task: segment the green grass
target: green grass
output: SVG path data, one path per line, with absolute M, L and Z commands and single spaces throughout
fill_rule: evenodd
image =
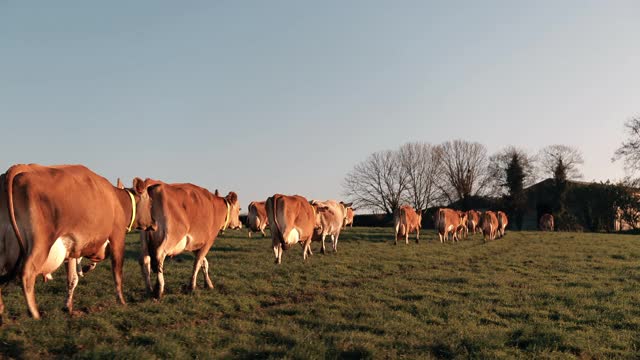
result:
M 116 304 L 108 261 L 80 280 L 75 299 L 76 315 L 72 318 L 62 310 L 65 297 L 65 269 L 58 269 L 53 282 L 36 284 L 37 298 L 44 320 L 34 321 L 29 316 L 18 284 L 6 285 L 3 291 L 6 307 L 4 324 L 0 329 L 0 351 L 5 357 L 34 358 L 74 357 L 85 358 L 386 358 L 637 358 L 640 354 L 640 243 L 637 236 L 600 234 L 509 232 L 504 239 L 484 244 L 480 237 L 454 244 L 434 242 L 435 234 L 425 230 L 421 244 L 392 246 L 392 229 L 355 228 L 344 231 L 337 254 L 322 255 L 318 252 L 304 263 L 299 245 L 284 253 L 282 266 L 275 266 L 269 239 L 248 239 L 245 232 L 229 231 L 218 239 L 209 255 L 215 290 L 204 290 L 202 277 L 194 294 L 185 293 L 194 256 L 186 253 L 165 263 L 167 294 L 160 303 L 147 298 L 137 260 L 139 245 L 136 235 L 129 236 L 125 269 L 125 307 Z

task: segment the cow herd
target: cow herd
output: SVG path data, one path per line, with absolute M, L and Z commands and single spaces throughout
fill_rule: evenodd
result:
M 447 208 L 438 208 L 433 217 L 434 225 L 441 243 L 448 241 L 457 242 L 462 238 L 467 237 L 470 232 L 474 234 L 478 232 L 482 233 L 485 241 L 503 237 L 508 223 L 508 217 L 504 212 L 500 211 L 495 212 L 489 210 L 481 213 L 475 210 L 463 211 L 455 210 Z M 419 242 L 419 234 L 421 226 L 423 210 L 415 210 L 410 206 L 406 205 L 401 207 L 394 218 L 395 238 L 395 245 L 399 239 L 404 238 L 406 244 L 409 243 L 408 239 L 410 233 L 416 233 L 416 242 Z
M 214 287 L 209 275 L 209 266 L 206 256 L 220 231 L 241 228 L 238 194 L 230 192 L 224 197 L 192 184 L 168 184 L 158 180 L 134 178 L 131 188 L 126 188 L 118 179 L 116 187 L 103 177 L 80 165 L 45 166 L 34 164 L 11 166 L 0 178 L 0 280 L 0 286 L 19 277 L 30 314 L 36 319 L 41 318 L 35 296 L 36 278 L 41 275 L 44 281 L 52 279 L 52 273 L 66 263 L 67 285 L 66 310 L 73 313 L 73 295 L 80 277 L 93 268 L 110 254 L 117 301 L 124 305 L 122 283 L 126 233 L 136 229 L 140 231 L 141 251 L 139 261 L 147 291 L 156 298 L 161 298 L 164 291 L 164 258 L 190 250 L 195 256 L 190 284 L 190 290 L 195 289 L 198 273 L 202 270 L 207 289 Z M 338 238 L 343 227 L 353 222 L 353 210 L 350 204 L 332 201 L 308 201 L 302 197 L 276 194 L 263 202 L 253 202 L 249 205 L 247 223 L 251 232 L 263 232 L 266 226 L 270 226 L 276 263 L 281 263 L 283 250 L 298 242 L 303 243 L 303 258 L 312 254 L 310 244 L 312 240 L 322 241 L 321 251 L 325 252 L 325 237 L 331 237 L 333 250 L 337 251 Z M 91 263 L 82 269 L 79 261 L 84 257 Z M 0 293 L 0 317 L 5 310 Z M 152 273 L 156 274 L 156 284 L 152 286 Z
M 223 197 L 204 188 L 191 184 L 168 184 L 158 180 L 135 178 L 128 189 L 118 179 L 116 187 L 103 177 L 80 165 L 43 166 L 35 164 L 11 166 L 0 178 L 0 286 L 19 277 L 30 314 L 36 319 L 41 318 L 35 296 L 35 285 L 38 275 L 47 281 L 55 270 L 66 263 L 67 287 L 66 310 L 73 313 L 73 295 L 80 276 L 94 268 L 96 263 L 110 255 L 117 300 L 123 304 L 122 281 L 126 234 L 135 229 L 140 231 L 141 250 L 139 261 L 146 288 L 152 297 L 161 298 L 164 291 L 164 259 L 188 251 L 193 252 L 195 256 L 189 287 L 194 291 L 198 274 L 202 270 L 206 288 L 213 288 L 206 256 L 221 230 L 242 228 L 238 195 L 232 191 Z M 250 238 L 255 231 L 265 235 L 265 228 L 270 227 L 275 264 L 281 264 L 283 251 L 298 243 L 302 245 L 303 259 L 313 254 L 310 246 L 313 241 L 321 242 L 320 252 L 325 253 L 325 239 L 330 238 L 333 251 L 337 252 L 338 242 L 342 228 L 353 225 L 354 210 L 352 204 L 330 200 L 324 201 L 308 200 L 302 196 L 275 194 L 263 202 L 250 202 L 246 221 Z M 483 232 L 485 240 L 504 236 L 508 220 L 505 213 L 488 211 L 481 213 L 474 211 L 463 212 L 444 208 L 434 214 L 434 221 L 441 242 L 458 240 L 478 231 Z M 423 211 L 403 205 L 395 215 L 395 243 L 403 238 L 408 245 L 409 234 L 416 232 L 416 243 L 419 239 Z M 79 261 L 84 257 L 91 263 L 82 269 Z M 544 225 L 553 229 L 553 218 L 544 220 Z M 0 291 L 0 316 L 5 311 Z M 156 273 L 156 282 L 152 285 L 152 273 Z

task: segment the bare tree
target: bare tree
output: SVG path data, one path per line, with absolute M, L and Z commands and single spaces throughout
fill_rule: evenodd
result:
M 399 148 L 399 155 L 403 171 L 407 178 L 407 190 L 403 199 L 409 203 L 416 209 L 425 209 L 433 204 L 438 191 L 436 181 L 440 174 L 441 163 L 440 153 L 435 146 L 425 143 L 408 143 Z
M 470 196 L 481 194 L 485 189 L 489 183 L 487 150 L 485 146 L 479 143 L 460 140 L 447 141 L 438 147 L 442 161 L 442 175 L 439 181 L 439 187 L 445 197 L 450 203 L 459 200 L 463 200 L 464 206 L 468 206 L 466 203 Z
M 346 177 L 343 184 L 344 189 L 344 193 L 350 200 L 354 202 L 354 206 L 358 208 L 365 208 L 375 211 L 391 214 L 401 206 L 402 197 L 408 186 L 407 177 L 404 172 L 400 162 L 399 152 L 393 151 L 381 151 L 372 154 L 364 161 L 356 165 L 353 169 Z
M 537 176 L 536 159 L 525 150 L 514 146 L 509 146 L 492 155 L 489 159 L 489 168 L 488 166 L 489 179 L 488 192 L 496 196 L 506 195 L 508 193 L 507 170 L 515 154 L 524 173 L 523 185 L 525 188 L 534 184 L 537 180 Z
M 578 179 L 582 177 L 579 167 L 584 163 L 581 152 L 576 148 L 564 145 L 550 145 L 539 151 L 538 158 L 538 163 L 540 167 L 540 172 L 546 176 L 554 178 L 559 165 L 563 165 L 567 180 Z
M 623 159 L 627 170 L 636 171 L 640 170 L 640 117 L 637 117 L 626 122 L 625 126 L 628 137 L 615 152 L 612 160 L 615 161 Z

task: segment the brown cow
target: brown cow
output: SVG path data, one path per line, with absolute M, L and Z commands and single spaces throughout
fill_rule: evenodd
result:
M 477 230 L 481 232 L 480 223 L 480 214 L 478 211 L 474 210 L 470 210 L 468 211 L 467 212 L 467 232 L 473 232 L 474 236 L 475 235 Z
M 354 212 L 354 208 L 353 210 L 352 205 L 354 203 L 345 203 L 341 201 L 340 204 L 343 208 L 345 215 L 345 217 L 343 226 L 345 229 L 348 224 L 351 228 L 353 226 Z
M 265 204 L 265 200 L 260 202 L 251 202 L 248 207 L 247 226 L 249 230 L 248 235 L 250 239 L 252 236 L 252 232 L 261 232 L 263 237 L 267 237 L 264 230 L 268 224 L 268 219 Z
M 312 239 L 314 241 L 322 240 L 321 252 L 325 254 L 325 238 L 328 234 L 332 240 L 332 247 L 335 253 L 337 250 L 338 239 L 346 217 L 346 208 L 341 202 L 340 204 L 333 200 L 329 200 L 322 202 L 314 200 L 310 202 L 316 212 L 314 235 Z
M 498 224 L 498 219 L 495 212 L 491 211 L 485 211 L 481 216 L 481 224 L 483 232 L 483 238 L 485 242 L 488 237 L 491 241 L 495 239 L 498 232 L 499 222 Z
M 414 210 L 411 206 L 405 205 L 399 208 L 399 210 L 394 218 L 395 238 L 394 244 L 397 245 L 398 237 L 404 237 L 406 245 L 409 244 L 408 238 L 410 233 L 416 232 L 416 243 L 419 243 L 419 235 L 422 219 L 422 210 Z
M 554 219 L 553 215 L 547 213 L 542 215 L 539 222 L 539 227 L 541 231 L 554 231 Z
M 310 246 L 316 223 L 316 217 L 314 209 L 305 197 L 297 195 L 289 196 L 280 194 L 276 194 L 266 200 L 266 206 L 267 214 L 271 231 L 272 242 L 276 265 L 282 263 L 282 252 L 298 242 L 303 246 L 303 259 L 307 259 L 307 254 L 310 253 Z
M 466 238 L 468 234 L 467 223 L 468 221 L 467 212 L 459 211 L 457 211 L 459 218 L 459 224 L 457 230 L 458 234 L 458 238 Z
M 500 238 L 504 237 L 507 225 L 508 225 L 508 219 L 507 214 L 501 211 L 497 211 L 498 227 L 498 238 Z
M 436 213 L 434 217 L 437 232 L 441 243 L 448 240 L 450 233 L 452 237 L 452 241 L 457 242 L 459 239 L 458 234 L 463 227 L 464 229 L 464 223 L 465 215 L 461 212 L 446 208 L 440 208 Z
M 40 318 L 35 296 L 35 280 L 38 275 L 46 276 L 54 271 L 67 259 L 67 290 L 66 309 L 73 314 L 73 293 L 78 281 L 76 267 L 78 258 L 85 257 L 94 262 L 105 259 L 107 243 L 111 249 L 112 270 L 118 302 L 123 304 L 122 279 L 125 234 L 133 228 L 144 229 L 155 226 L 151 213 L 147 189 L 139 178 L 134 179 L 133 189 L 117 189 L 107 180 L 81 165 L 46 166 L 31 164 L 11 166 L 0 180 L 0 203 L 6 206 L 4 211 L 0 211 L 0 242 L 4 250 L 0 258 L 0 268 L 4 274 L 1 281 L 6 282 L 20 272 L 23 290 L 29 311 L 34 318 Z M 4 307 L 0 300 L 0 311 Z
M 192 292 L 196 287 L 197 276 L 201 267 L 204 274 L 205 287 L 213 289 L 213 284 L 209 276 L 209 266 L 206 256 L 220 231 L 228 228 L 237 229 L 241 227 L 239 216 L 239 204 L 237 194 L 232 191 L 224 198 L 213 194 L 206 189 L 192 184 L 168 184 L 146 178 L 145 183 L 149 185 L 149 196 L 152 202 L 151 213 L 157 221 L 157 228 L 153 231 L 141 232 L 142 253 L 139 261 L 146 285 L 147 290 L 160 300 L 164 291 L 164 261 L 167 256 L 174 256 L 186 251 L 193 251 L 195 256 L 190 285 Z M 151 270 L 157 273 L 155 292 L 151 285 Z

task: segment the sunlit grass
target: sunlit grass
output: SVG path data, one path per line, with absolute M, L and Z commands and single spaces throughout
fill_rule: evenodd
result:
M 282 266 L 274 265 L 269 239 L 247 238 L 245 231 L 229 231 L 218 239 L 209 255 L 214 290 L 204 290 L 202 277 L 195 294 L 185 293 L 194 257 L 187 253 L 166 262 L 167 295 L 158 303 L 146 295 L 137 260 L 139 246 L 136 234 L 129 237 L 125 267 L 125 294 L 128 306 L 116 305 L 109 261 L 81 279 L 75 298 L 76 315 L 72 318 L 62 310 L 66 292 L 64 268 L 57 271 L 52 282 L 37 284 L 37 298 L 44 317 L 40 322 L 30 319 L 19 287 L 12 283 L 2 290 L 7 308 L 0 334 L 0 351 L 8 357 L 154 358 L 240 358 L 290 357 L 295 358 L 429 358 L 528 358 L 533 357 L 636 358 L 640 349 L 640 244 L 637 236 L 600 234 L 509 232 L 504 239 L 484 244 L 479 236 L 456 244 L 440 244 L 432 231 L 425 231 L 419 244 L 393 246 L 393 229 L 371 228 L 346 229 L 338 246 L 339 254 L 315 255 L 303 263 L 301 246 L 285 252 Z

